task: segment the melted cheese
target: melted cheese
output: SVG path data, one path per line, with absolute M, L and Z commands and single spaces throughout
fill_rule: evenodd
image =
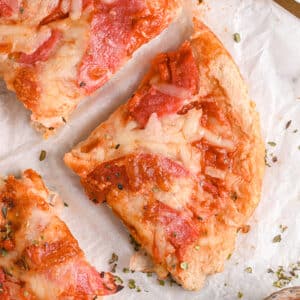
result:
M 165 191 L 153 189 L 154 193 L 154 197 L 159 201 L 176 210 L 180 210 L 186 207 L 187 207 L 187 203 L 189 203 L 193 192 L 194 183 L 192 179 L 188 177 L 189 178 L 181 178 L 173 180 L 170 189 L 167 191 Z
M 39 240 L 40 236 L 41 233 L 50 222 L 52 218 L 52 215 L 50 211 L 43 211 L 39 209 L 35 208 L 33 209 L 32 209 L 30 217 L 27 222 L 26 229 L 26 240 L 31 242 L 37 240 Z
M 27 54 L 33 53 L 37 48 L 50 38 L 51 34 L 51 30 L 48 26 L 43 26 L 37 31 L 35 28 L 18 25 L 0 25 L 0 44 L 10 44 L 12 47 L 10 51 L 13 52 L 23 52 Z
M 154 113 L 150 116 L 148 123 L 144 129 L 138 129 L 136 121 L 130 121 L 124 126 L 120 117 L 114 120 L 114 133 L 109 142 L 107 141 L 105 145 L 95 148 L 91 153 L 93 159 L 97 161 L 109 160 L 120 156 L 129 154 L 140 150 L 156 154 L 160 154 L 174 160 L 182 163 L 191 173 L 196 174 L 201 171 L 201 153 L 191 144 L 204 138 L 209 144 L 231 150 L 233 150 L 235 146 L 231 140 L 223 138 L 220 134 L 211 131 L 199 125 L 202 114 L 202 110 L 191 109 L 186 115 L 170 115 L 160 118 Z M 120 150 L 115 151 L 113 145 L 121 144 Z
M 82 0 L 73 0 L 71 3 L 70 18 L 73 20 L 77 20 L 81 17 L 82 9 L 82 4 L 83 6 Z
M 50 15 L 53 10 L 59 5 L 59 0 L 28 0 L 28 5 L 23 14 L 22 13 L 22 18 L 24 19 L 23 23 L 30 25 L 34 25 L 38 24 L 45 18 Z
M 62 117 L 72 111 L 79 101 L 80 92 L 77 85 L 77 69 L 86 48 L 82 46 L 87 44 L 89 27 L 87 22 L 80 20 L 75 23 L 71 21 L 61 23 L 57 28 L 63 32 L 63 39 L 62 44 L 57 51 L 54 56 L 49 59 L 43 66 L 39 77 L 43 92 L 37 116 L 33 116 L 31 120 L 42 123 L 46 127 L 50 127 L 56 124 L 62 124 L 63 122 Z M 43 114 L 43 117 L 38 116 Z
M 36 295 L 39 299 L 50 300 L 57 299 L 57 295 L 59 295 L 60 290 L 57 285 L 49 280 L 43 276 L 35 275 L 31 274 L 31 275 L 26 274 L 25 276 L 21 276 L 23 281 L 27 283 L 29 288 L 34 291 Z
M 121 125 L 121 120 L 119 119 L 115 120 L 115 128 L 116 132 L 112 138 L 112 144 L 120 144 L 121 146 L 117 156 L 125 155 L 142 149 L 155 154 L 160 154 L 183 163 L 186 168 L 196 173 L 200 170 L 199 158 L 200 160 L 200 153 L 193 151 L 193 148 L 190 143 L 197 136 L 196 127 L 193 123 L 198 124 L 201 116 L 201 111 L 194 111 L 191 115 L 192 122 L 191 119 L 186 123 L 190 116 L 187 117 L 178 115 L 167 116 L 159 120 L 156 114 L 152 114 L 145 129 L 137 129 L 137 124 L 133 121 L 127 123 L 125 127 Z M 92 152 L 92 157 L 97 160 L 112 157 L 117 153 L 112 146 L 110 149 L 99 147 Z M 193 127 L 194 134 L 192 136 L 186 132 L 186 137 L 183 129 L 185 125 L 186 130 L 189 127 Z
M 18 7 L 15 8 L 15 13 L 7 19 L 12 23 L 16 23 L 31 26 L 40 24 L 42 20 L 51 14 L 53 10 L 54 10 L 58 7 L 60 0 L 22 0 L 24 1 L 19 0 Z M 21 6 L 25 8 L 21 14 L 20 10 Z

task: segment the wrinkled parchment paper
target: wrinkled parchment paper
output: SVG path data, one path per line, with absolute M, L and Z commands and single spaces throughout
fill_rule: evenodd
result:
M 243 295 L 243 299 L 252 300 L 261 299 L 277 289 L 272 285 L 276 275 L 267 273 L 268 268 L 276 269 L 280 265 L 286 267 L 290 264 L 300 260 L 300 148 L 300 49 L 300 21 L 269 0 L 205 0 L 204 5 L 198 6 L 198 11 L 204 20 L 220 38 L 239 66 L 260 113 L 262 130 L 266 142 L 275 142 L 276 146 L 267 145 L 269 156 L 268 160 L 271 167 L 267 167 L 261 202 L 250 222 L 251 233 L 239 235 L 235 252 L 227 262 L 223 273 L 209 277 L 203 290 L 199 292 L 187 292 L 176 286 L 170 287 L 168 282 L 162 287 L 157 282 L 156 276 L 148 277 L 144 274 L 135 273 L 123 274 L 122 269 L 128 266 L 133 250 L 128 240 L 128 234 L 120 222 L 105 205 L 97 206 L 88 201 L 81 188 L 78 179 L 63 163 L 63 155 L 82 140 L 120 104 L 127 100 L 137 86 L 139 80 L 147 69 L 150 60 L 156 53 L 175 48 L 190 34 L 191 24 L 184 15 L 159 37 L 136 53 L 133 60 L 96 94 L 83 102 L 73 115 L 71 121 L 55 136 L 46 141 L 28 125 L 29 114 L 15 98 L 14 94 L 6 91 L 4 83 L 0 81 L 0 173 L 5 176 L 9 173 L 19 174 L 22 169 L 33 168 L 41 173 L 48 186 L 59 193 L 69 207 L 65 208 L 62 216 L 83 248 L 89 260 L 99 270 L 111 270 L 108 261 L 114 251 L 119 257 L 117 273 L 123 280 L 126 286 L 120 293 L 105 299 L 189 299 L 194 300 L 237 299 L 240 291 Z M 273 243 L 272 238 L 280 233 L 279 224 L 287 226 L 280 243 Z M 139 292 L 127 288 L 127 282 L 131 277 L 143 291 Z M 235 43 L 231 35 L 236 32 L 240 33 L 241 43 Z M 47 150 L 47 158 L 40 163 L 39 156 L 41 150 Z M 251 274 L 244 271 L 247 266 L 253 269 Z M 278 158 L 277 162 L 272 162 L 271 153 Z M 285 130 L 286 122 L 292 120 L 289 128 Z M 300 284 L 300 280 L 294 280 L 293 285 Z

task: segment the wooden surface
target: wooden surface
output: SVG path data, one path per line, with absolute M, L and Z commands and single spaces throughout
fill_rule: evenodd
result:
M 293 0 L 275 0 L 275 2 L 276 2 L 282 6 L 293 14 L 299 18 L 300 18 L 300 4 Z

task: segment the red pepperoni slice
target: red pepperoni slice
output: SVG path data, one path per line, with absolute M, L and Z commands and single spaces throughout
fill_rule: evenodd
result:
M 197 93 L 198 89 L 199 74 L 195 59 L 189 42 L 185 42 L 178 51 L 161 54 L 157 56 L 153 63 L 152 70 L 150 71 L 149 86 L 151 86 L 151 78 L 157 77 L 159 75 L 160 79 L 160 83 L 172 85 L 170 87 L 174 86 L 189 91 L 191 95 Z M 145 127 L 152 113 L 156 113 L 160 117 L 166 115 L 175 113 L 179 111 L 186 96 L 182 96 L 182 94 L 170 95 L 163 91 L 157 91 L 159 83 L 156 87 L 150 87 L 148 91 L 138 94 L 131 99 L 128 105 L 130 114 L 139 124 L 143 128 Z
M 20 63 L 29 64 L 33 64 L 39 61 L 44 61 L 48 60 L 48 59 L 54 51 L 59 41 L 61 40 L 62 36 L 61 32 L 57 30 L 52 30 L 52 33 L 49 39 L 42 44 L 37 50 L 30 54 L 21 53 L 18 59 L 19 64 Z
M 151 88 L 145 96 L 141 97 L 137 96 L 132 99 L 128 104 L 129 108 L 129 112 L 132 117 L 138 122 L 141 128 L 145 127 L 152 113 L 156 113 L 158 117 L 162 117 L 162 116 L 174 113 L 181 107 L 183 100 L 179 98 L 167 95 L 162 93 L 158 91 L 153 88 Z
M 147 214 L 146 218 L 149 218 L 156 223 L 156 225 L 163 228 L 166 235 L 167 240 L 172 244 L 175 249 L 179 259 L 182 257 L 187 246 L 194 242 L 198 238 L 199 232 L 192 219 L 192 218 L 185 215 L 180 211 L 174 209 L 161 202 L 157 201 L 155 203 L 146 214 Z
M 117 0 L 115 1 L 97 1 L 94 3 L 95 9 L 91 25 L 91 34 L 89 44 L 78 71 L 78 84 L 89 94 L 104 84 L 107 80 L 108 72 L 114 73 L 119 67 L 128 54 L 127 52 L 130 45 L 130 41 L 133 31 L 133 19 L 145 8 L 143 0 Z
M 125 162 L 123 158 L 104 163 L 103 163 L 98 166 L 85 178 L 81 180 L 81 184 L 82 183 L 90 199 L 97 203 L 100 202 L 100 203 L 106 200 L 106 195 L 111 189 L 116 188 L 124 189 L 129 187 L 128 181 L 129 182 L 125 167 Z
M 74 299 L 94 299 L 96 297 L 93 295 L 101 296 L 110 295 L 120 291 L 123 287 L 116 284 L 115 281 L 115 277 L 111 274 L 107 272 L 103 272 L 99 273 L 85 261 L 78 261 L 72 262 L 52 272 L 48 275 L 51 281 L 56 281 L 59 286 L 62 282 L 69 287 L 60 295 L 60 299 L 62 299 L 70 297 Z M 93 296 L 94 298 L 90 298 L 89 296 Z
M 63 285 L 64 287 L 64 292 L 59 296 L 70 296 L 103 295 L 113 294 L 122 288 L 116 285 L 114 281 L 114 277 L 109 273 L 102 272 L 100 275 L 96 270 L 80 257 L 80 254 L 76 254 L 73 252 L 79 250 L 67 245 L 66 249 L 61 248 L 61 246 L 56 243 L 44 243 L 44 245 L 32 245 L 26 248 L 27 257 L 26 257 L 28 264 L 33 267 L 36 272 L 44 276 L 52 282 L 56 282 L 58 286 Z M 61 252 L 65 252 L 66 255 L 60 256 Z M 74 259 L 74 255 L 78 255 L 75 261 Z M 43 265 L 45 260 L 47 268 Z M 57 257 L 54 260 L 53 257 Z
M 194 94 L 198 91 L 199 73 L 197 65 L 191 47 L 190 42 L 186 41 L 179 49 L 178 51 L 161 54 L 155 59 L 153 63 L 153 67 L 156 72 L 160 74 L 161 80 L 189 90 Z
M 13 15 L 13 13 L 17 11 L 18 7 L 18 1 L 16 0 L 0 0 L 0 17 L 9 17 Z
M 148 154 L 138 154 L 136 155 L 130 155 L 107 162 L 98 165 L 86 178 L 82 179 L 82 183 L 85 188 L 87 193 L 92 200 L 97 199 L 97 202 L 101 202 L 105 200 L 106 194 L 112 189 L 120 189 L 118 190 L 128 189 L 132 191 L 138 191 L 146 184 L 150 182 L 163 190 L 168 190 L 170 177 L 183 177 L 189 175 L 188 171 L 181 165 L 167 158 L 156 155 Z

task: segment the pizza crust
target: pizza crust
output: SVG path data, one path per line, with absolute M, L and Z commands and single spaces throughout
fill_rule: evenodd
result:
M 195 28 L 195 32 L 192 38 L 192 42 L 194 51 L 199 54 L 198 59 L 199 66 L 201 66 L 203 59 L 200 54 L 209 52 L 209 74 L 212 79 L 218 82 L 228 96 L 226 100 L 235 117 L 237 124 L 242 131 L 250 140 L 247 146 L 239 156 L 245 159 L 245 164 L 239 161 L 239 167 L 247 169 L 252 178 L 248 190 L 248 196 L 247 207 L 241 203 L 241 208 L 246 220 L 250 217 L 257 205 L 260 199 L 262 182 L 265 169 L 264 154 L 265 156 L 265 146 L 262 138 L 258 111 L 255 110 L 256 106 L 249 96 L 247 87 L 236 64 L 228 52 L 212 31 L 201 22 L 194 20 Z

